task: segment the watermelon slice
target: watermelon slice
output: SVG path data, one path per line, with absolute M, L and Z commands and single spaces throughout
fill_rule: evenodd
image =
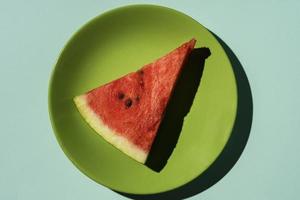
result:
M 154 62 L 146 65 L 137 71 L 129 74 L 74 98 L 74 101 L 80 113 L 90 126 L 107 141 L 114 146 L 132 158 L 141 163 L 145 163 L 146 160 L 164 115 L 164 112 L 171 96 L 177 80 L 179 76 L 187 58 L 194 47 L 196 40 L 192 39 Z

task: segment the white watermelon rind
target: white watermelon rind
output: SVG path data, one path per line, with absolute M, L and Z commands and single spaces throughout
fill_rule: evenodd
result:
M 136 145 L 131 142 L 120 134 L 106 126 L 103 122 L 89 106 L 87 100 L 86 95 L 79 95 L 81 96 L 77 96 L 73 99 L 79 111 L 88 124 L 100 135 L 108 142 L 129 156 L 135 160 L 143 164 L 145 163 L 148 153 L 147 153 Z

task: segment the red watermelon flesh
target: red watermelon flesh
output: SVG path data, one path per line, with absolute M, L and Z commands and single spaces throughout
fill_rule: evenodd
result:
M 177 80 L 188 56 L 194 47 L 196 40 L 192 39 L 166 55 L 151 63 L 146 65 L 137 71 L 129 74 L 74 98 L 75 104 L 82 115 L 92 128 L 106 140 L 120 150 L 141 163 L 145 163 L 152 144 L 154 140 L 161 122 L 163 118 L 165 110 Z

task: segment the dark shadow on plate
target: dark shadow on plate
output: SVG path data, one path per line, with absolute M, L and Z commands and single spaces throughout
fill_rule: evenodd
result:
M 210 54 L 210 50 L 207 48 L 199 48 L 193 49 L 187 60 L 185 65 L 174 89 L 173 94 L 167 106 L 164 118 L 158 130 L 157 135 L 145 164 L 153 170 L 157 172 L 161 171 L 166 164 L 168 159 L 172 153 L 177 143 L 180 133 L 182 129 L 184 118 L 188 113 L 193 103 L 194 98 L 197 92 L 200 82 L 204 67 L 205 60 Z
M 154 194 L 144 195 L 140 195 L 117 192 L 120 194 L 132 199 L 147 200 L 153 199 L 158 200 L 171 200 L 184 199 L 202 192 L 216 183 L 227 174 L 239 159 L 247 143 L 250 133 L 252 121 L 253 109 L 253 104 L 251 90 L 247 77 L 240 62 L 231 49 L 227 46 L 225 42 L 216 35 L 211 32 L 223 47 L 232 65 L 237 83 L 238 97 L 237 113 L 234 126 L 230 137 L 226 145 L 221 153 L 214 163 L 204 172 L 192 181 L 178 188 L 165 192 Z

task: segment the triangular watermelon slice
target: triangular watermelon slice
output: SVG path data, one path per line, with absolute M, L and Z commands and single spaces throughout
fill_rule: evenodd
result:
M 107 141 L 120 150 L 129 156 L 141 163 L 145 163 L 146 160 L 164 115 L 164 112 L 171 96 L 177 80 L 179 76 L 187 58 L 194 47 L 196 40 L 192 39 L 154 62 L 146 65 L 139 70 L 131 73 L 113 81 L 74 98 L 75 103 L 79 111 L 90 126 Z

